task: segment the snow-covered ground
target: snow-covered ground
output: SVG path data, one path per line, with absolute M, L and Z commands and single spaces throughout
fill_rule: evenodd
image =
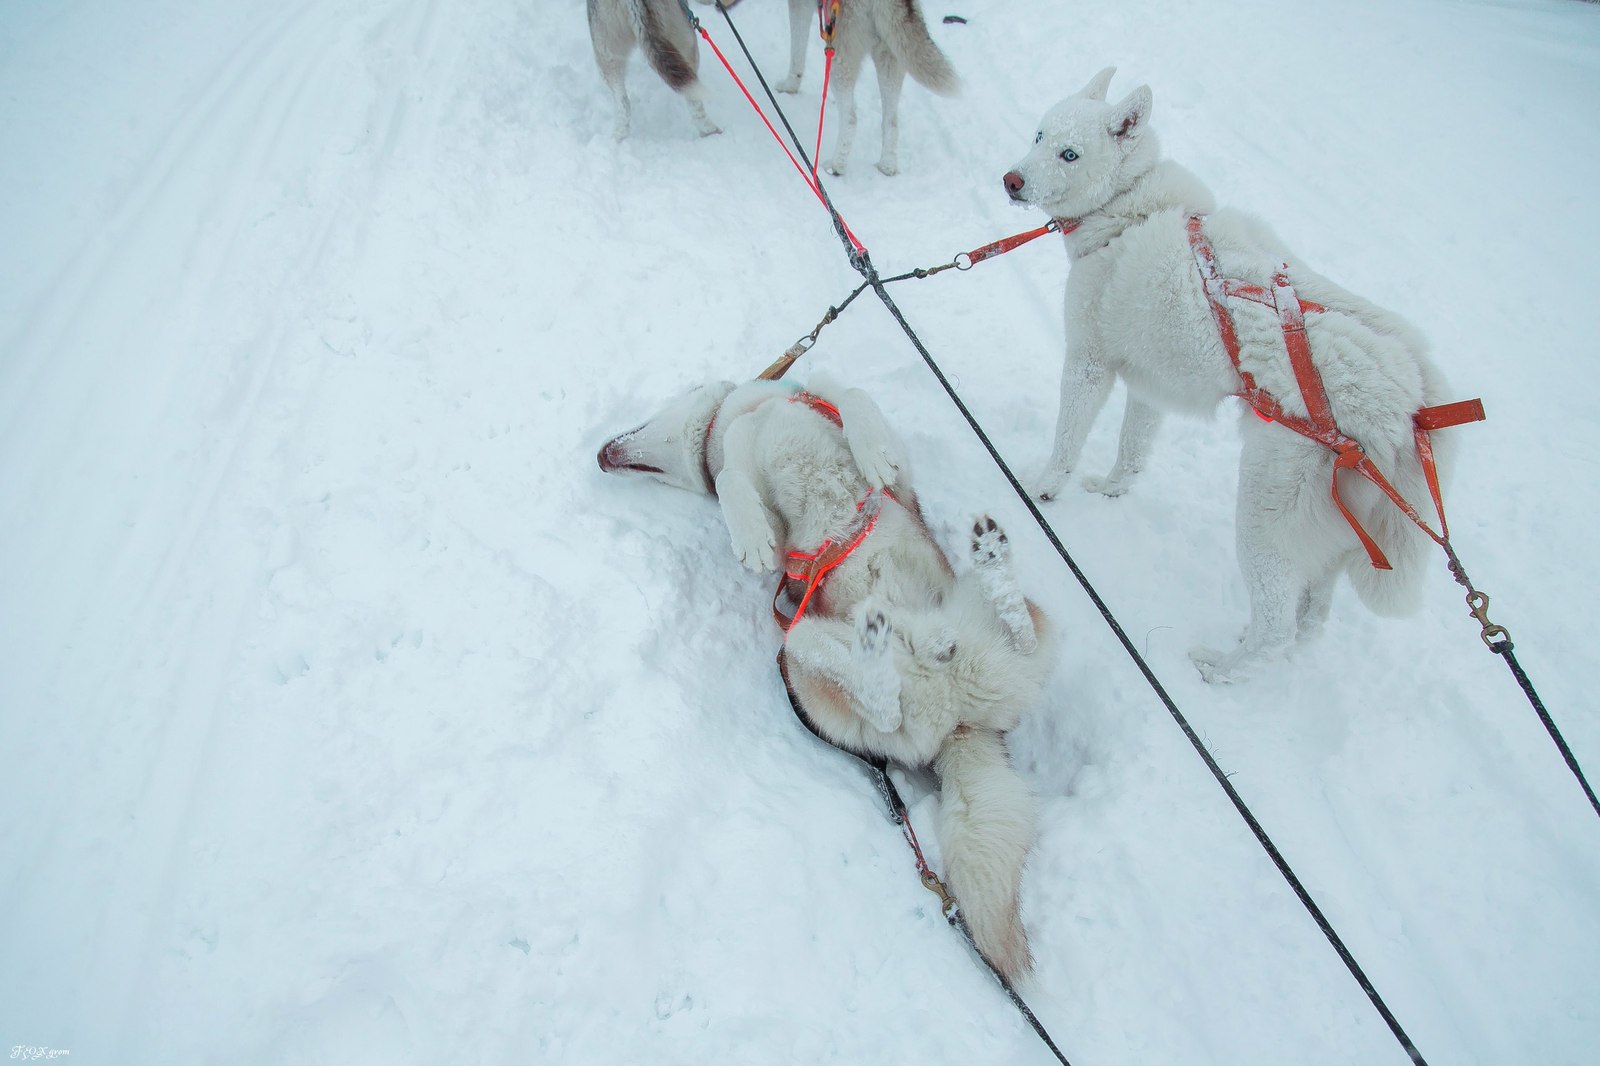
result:
M 117 4 L 32 0 L 0 13 L 0 1036 L 89 1063 L 1045 1063 L 1048 1055 L 940 917 L 860 769 L 794 724 L 774 672 L 767 583 L 739 569 L 707 501 L 598 473 L 595 447 L 688 382 L 755 374 L 855 283 L 815 202 L 711 56 L 701 62 L 721 136 L 697 140 L 683 106 L 635 60 L 633 136 L 618 145 L 578 0 L 327 0 Z M 966 86 L 954 101 L 906 90 L 899 177 L 876 173 L 876 91 L 866 82 L 855 167 L 832 194 L 885 273 L 932 263 L 1040 220 L 1009 208 L 999 185 L 1046 107 L 1107 63 L 1122 68 L 1113 92 L 1149 81 L 1163 143 L 1232 203 L 1257 209 L 1310 263 L 1421 324 L 1460 397 L 1483 396 L 1491 420 L 1467 431 L 1449 500 L 1458 547 L 1581 760 L 1600 773 L 1593 621 L 1600 385 L 1592 310 L 1600 282 L 1600 6 L 1567 0 L 923 1 Z M 1326 635 L 1246 686 L 1207 687 L 1185 649 L 1232 638 L 1247 610 L 1232 556 L 1234 417 L 1164 427 L 1153 466 L 1127 498 L 1069 493 L 1047 513 L 1427 1057 L 1436 1064 L 1581 1064 L 1600 1057 L 1600 826 L 1440 564 L 1419 618 L 1380 622 L 1341 589 Z M 808 362 L 869 388 L 910 441 L 929 515 L 951 544 L 976 510 L 1006 521 L 1030 588 L 1067 635 L 1049 700 L 1013 741 L 1042 813 L 1024 904 L 1039 968 L 1024 991 L 1075 1064 L 1399 1063 L 1405 1056 L 879 305 L 866 297 L 824 333 Z M 982 268 L 898 287 L 896 298 L 1020 470 L 1042 461 L 1055 415 L 1064 255 L 1041 241 Z M 749 0 L 733 12 L 770 74 L 788 53 L 783 4 Z M 814 129 L 821 46 L 791 113 Z M 1091 437 L 1085 467 L 1110 464 L 1115 410 Z M 930 837 L 938 797 L 913 777 L 914 815 Z

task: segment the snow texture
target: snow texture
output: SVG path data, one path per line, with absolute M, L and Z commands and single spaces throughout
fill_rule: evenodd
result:
M 684 105 L 635 59 L 632 134 L 619 143 L 578 2 L 401 0 L 58 2 L 7 4 L 0 57 L 0 1047 L 67 1050 L 73 1064 L 1045 1063 L 1047 1053 L 939 913 L 864 773 L 795 723 L 776 676 L 768 581 L 738 567 L 712 502 L 598 472 L 595 448 L 695 380 L 753 376 L 856 283 L 819 206 L 706 48 L 700 63 L 719 137 L 697 138 Z M 1483 396 L 1490 421 L 1467 430 L 1448 499 L 1457 546 L 1580 759 L 1600 774 L 1592 546 L 1600 433 L 1594 294 L 1600 290 L 1600 7 L 1568 0 L 1344 0 L 1316 4 L 951 0 L 924 8 L 965 89 L 953 100 L 907 89 L 897 178 L 863 166 L 828 187 L 885 274 L 935 263 L 1041 221 L 1009 207 L 1000 180 L 1047 107 L 1113 62 L 1123 87 L 1149 82 L 1163 146 L 1231 203 L 1260 213 L 1312 266 L 1420 325 L 1459 397 Z M 1247 610 L 1232 551 L 1237 432 L 1231 403 L 1210 420 L 1169 420 L 1137 485 L 1117 500 L 1069 487 L 1047 514 L 1431 1063 L 1586 1065 L 1600 1046 L 1600 826 L 1440 564 L 1417 618 L 1378 620 L 1341 585 L 1323 636 L 1239 687 L 1206 686 L 1183 649 L 1227 641 Z M 1010 739 L 1041 816 L 1022 901 L 1037 965 L 1023 992 L 1075 1064 L 1399 1064 L 1400 1049 L 881 306 L 865 295 L 800 363 L 870 392 L 906 439 L 929 522 L 957 556 L 980 512 L 1004 525 L 1022 582 L 1065 638 L 1047 701 Z M 896 286 L 895 298 L 1019 471 L 1043 461 L 1055 418 L 1065 254 L 1047 239 L 971 270 Z M 755 0 L 733 11 L 769 76 L 783 73 L 788 47 L 785 5 Z M 923 774 L 900 777 L 935 866 L 938 797 Z M 803 139 L 814 131 L 821 44 L 812 41 L 811 78 L 787 104 Z M 1110 468 L 1120 399 L 1090 436 L 1083 470 Z M 696 8 L 725 51 L 734 44 L 711 8 Z

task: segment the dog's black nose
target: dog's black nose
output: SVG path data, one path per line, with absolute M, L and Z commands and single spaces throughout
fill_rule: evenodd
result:
M 1012 171 L 1005 174 L 1003 178 L 1003 183 L 1008 193 L 1012 199 L 1018 199 L 1026 181 L 1017 171 Z

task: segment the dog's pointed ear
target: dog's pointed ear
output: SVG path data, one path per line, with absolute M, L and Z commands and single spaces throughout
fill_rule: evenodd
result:
M 1152 93 L 1148 85 L 1141 85 L 1115 106 L 1107 120 L 1107 128 L 1114 138 L 1126 141 L 1137 137 L 1147 124 L 1153 101 Z
M 1086 86 L 1077 93 L 1077 97 L 1104 102 L 1106 98 L 1110 83 L 1116 72 L 1116 67 L 1112 66 L 1102 70 L 1091 79 Z

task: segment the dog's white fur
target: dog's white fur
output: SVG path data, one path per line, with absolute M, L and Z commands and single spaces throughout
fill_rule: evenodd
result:
M 625 84 L 626 63 L 636 46 L 665 83 L 684 97 L 697 131 L 704 137 L 721 131 L 708 117 L 703 101 L 704 89 L 697 76 L 698 58 L 697 37 L 676 0 L 587 0 L 587 14 L 596 61 L 603 78 L 614 97 L 617 112 L 614 133 L 619 140 L 626 136 L 631 126 L 631 106 Z
M 1034 832 L 1033 799 L 1008 759 L 1004 736 L 1040 700 L 1053 660 L 1048 622 L 1017 586 L 1004 533 L 987 517 L 974 526 L 971 569 L 957 576 L 923 523 L 911 485 L 905 449 L 869 396 L 816 376 L 808 391 L 839 408 L 842 430 L 805 404 L 787 402 L 794 388 L 776 381 L 703 386 L 671 404 L 639 428 L 609 440 L 598 455 L 602 470 L 635 471 L 692 491 L 716 493 L 737 559 L 758 572 L 776 571 L 792 550 L 809 551 L 849 529 L 868 490 L 890 491 L 871 535 L 829 575 L 786 640 L 790 684 L 810 720 L 833 741 L 858 752 L 878 754 L 910 767 L 933 766 L 941 782 L 940 833 L 948 880 L 978 946 L 1001 972 L 1014 979 L 1027 972 L 1031 961 L 1020 913 L 1020 880 Z
M 1054 450 L 1034 489 L 1042 500 L 1059 493 L 1077 461 L 1091 424 L 1118 378 L 1128 387 L 1117 460 L 1107 476 L 1084 480 L 1089 490 L 1120 496 L 1140 469 L 1164 411 L 1206 414 L 1242 387 L 1209 307 L 1187 234 L 1187 217 L 1202 214 L 1223 275 L 1266 286 L 1282 262 L 1299 296 L 1325 305 L 1329 313 L 1307 315 L 1307 334 L 1339 428 L 1357 440 L 1405 498 L 1422 507 L 1429 498 L 1411 434 L 1416 410 L 1445 400 L 1445 385 L 1418 331 L 1398 316 L 1335 285 L 1295 258 L 1265 223 L 1233 209 L 1218 210 L 1208 189 L 1190 171 L 1163 158 L 1149 122 L 1152 92 L 1142 85 L 1115 105 L 1105 102 L 1113 67 L 1045 114 L 1031 150 L 1005 178 L 1012 199 L 1081 224 L 1065 238 L 1072 263 L 1066 290 L 1067 348 Z M 1190 653 L 1204 677 L 1215 682 L 1243 676 L 1268 656 L 1315 631 L 1327 617 L 1333 581 L 1343 569 L 1362 600 L 1380 614 L 1404 614 L 1416 607 L 1429 540 L 1380 492 L 1354 473 L 1340 472 L 1340 493 L 1394 564 L 1391 572 L 1375 570 L 1329 495 L 1334 453 L 1280 425 L 1265 423 L 1242 411 L 1236 551 L 1250 597 L 1251 619 L 1238 648 L 1226 654 L 1202 648 Z M 1241 365 L 1292 414 L 1306 414 L 1275 312 L 1247 301 L 1229 303 L 1242 346 Z M 1450 432 L 1435 440 L 1442 470 L 1450 460 Z
M 877 168 L 887 176 L 898 172 L 898 104 L 906 73 L 935 93 L 952 96 L 959 88 L 959 80 L 948 59 L 930 37 L 918 0 L 843 0 L 836 26 L 833 94 L 840 116 L 834 151 L 826 167 L 830 174 L 844 175 L 856 132 L 855 86 L 865 58 L 871 56 L 876 70 L 882 105 L 882 148 Z M 791 61 L 788 75 L 773 86 L 780 92 L 797 93 L 804 74 L 808 46 L 818 14 L 816 0 L 789 0 L 791 31 Z

